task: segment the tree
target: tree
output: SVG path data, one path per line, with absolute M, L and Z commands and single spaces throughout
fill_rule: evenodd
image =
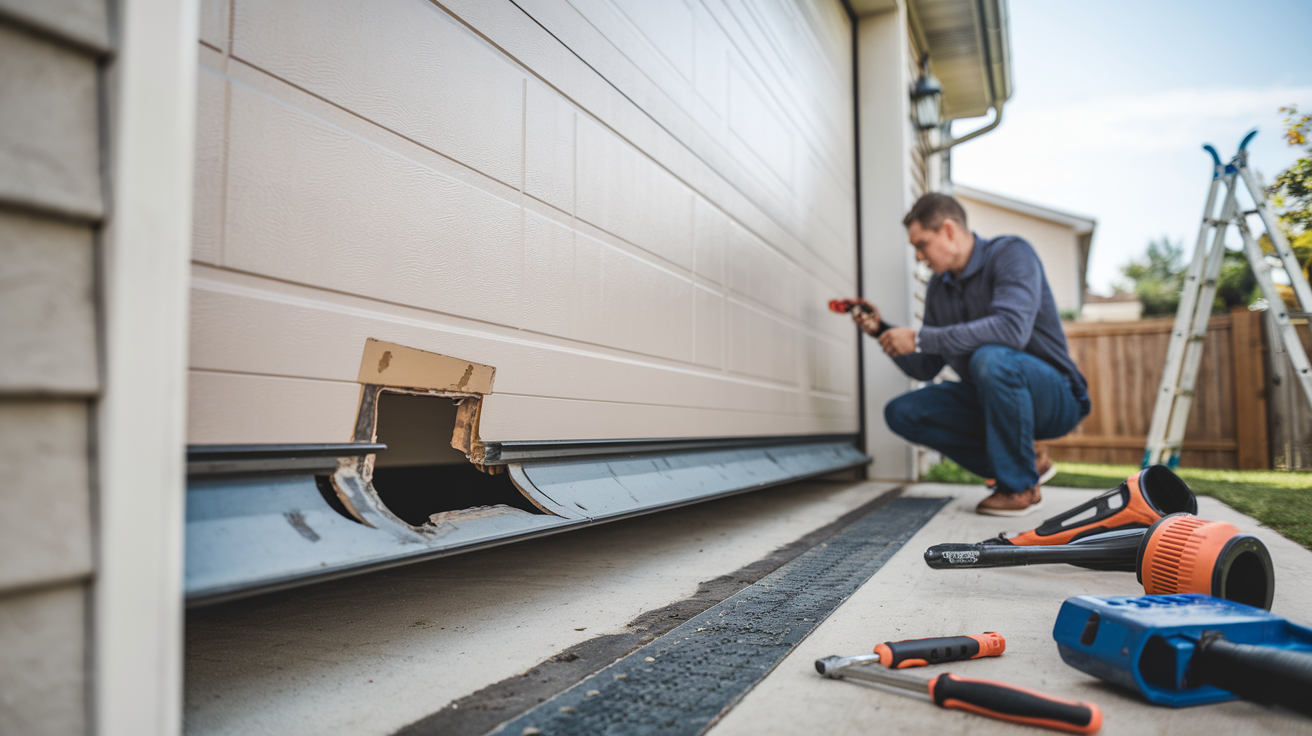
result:
M 1284 115 L 1284 137 L 1289 146 L 1303 148 L 1304 155 L 1277 176 L 1267 192 L 1285 234 L 1307 278 L 1312 262 L 1312 115 L 1300 114 L 1295 105 L 1279 109 Z M 1145 255 L 1124 265 L 1121 271 L 1139 297 L 1145 317 L 1174 315 L 1178 307 L 1185 268 L 1182 245 L 1171 243 L 1165 236 L 1157 241 L 1150 241 Z M 1260 295 L 1251 266 L 1243 252 L 1226 250 L 1212 312 L 1223 312 L 1234 306 L 1252 304 Z M 1297 307 L 1291 287 L 1277 284 L 1290 308 Z M 1274 253 L 1269 237 L 1264 234 L 1259 242 L 1264 251 Z
M 1261 296 L 1257 281 L 1244 251 L 1226 249 L 1221 271 L 1218 278 L 1216 295 L 1213 305 L 1212 313 L 1223 313 L 1235 306 L 1247 306 Z
M 1132 283 L 1128 288 L 1137 294 L 1143 307 L 1142 316 L 1147 317 L 1174 315 L 1178 306 L 1185 267 L 1183 261 L 1183 246 L 1179 243 L 1172 243 L 1164 236 L 1159 240 L 1149 241 L 1145 255 L 1126 264 L 1121 269 L 1122 275 Z
M 1302 267 L 1305 277 L 1309 275 L 1309 266 L 1312 262 L 1312 143 L 1308 142 L 1312 130 L 1312 115 L 1300 114 L 1296 106 L 1291 105 L 1280 110 L 1284 115 L 1284 137 L 1289 146 L 1303 148 L 1304 155 L 1285 170 L 1279 173 L 1268 192 L 1285 234 L 1298 261 Z M 1295 306 L 1292 289 L 1283 285 L 1277 285 L 1286 301 Z M 1268 253 L 1273 251 L 1268 238 L 1263 235 L 1262 246 Z

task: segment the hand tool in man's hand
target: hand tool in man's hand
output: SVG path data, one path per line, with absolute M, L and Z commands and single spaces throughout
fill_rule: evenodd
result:
M 1005 650 L 1005 638 L 996 632 L 986 632 L 982 634 L 946 637 L 940 637 L 884 642 L 875 646 L 873 650 L 879 664 L 892 669 L 897 669 L 1001 655 Z
M 830 311 L 841 314 L 846 313 L 851 314 L 860 323 L 874 322 L 876 326 L 871 335 L 877 338 L 892 326 L 882 320 L 878 310 L 862 298 L 855 299 L 832 299 L 828 304 Z
M 818 673 L 832 679 L 848 678 L 868 681 L 899 690 L 899 694 L 927 699 L 943 708 L 961 710 L 1010 722 L 1081 734 L 1094 734 L 1101 728 L 1102 713 L 1095 703 L 1064 700 L 1026 689 L 994 681 L 963 678 L 951 673 L 944 673 L 933 679 L 925 679 L 871 665 L 879 662 L 880 654 L 851 657 L 832 656 L 816 660 L 815 666 Z

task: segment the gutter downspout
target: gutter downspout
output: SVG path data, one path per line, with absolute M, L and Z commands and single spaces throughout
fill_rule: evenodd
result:
M 988 15 L 985 6 L 985 2 L 993 2 L 999 28 L 1004 22 L 1001 9 L 996 3 L 1000 0 L 975 0 L 982 28 L 982 47 L 988 79 L 990 96 L 993 102 L 992 107 L 996 115 L 992 122 L 959 138 L 951 139 L 928 150 L 926 156 L 942 153 L 957 145 L 981 136 L 996 128 L 1002 122 L 1005 99 L 999 92 L 990 37 L 990 30 L 987 24 Z

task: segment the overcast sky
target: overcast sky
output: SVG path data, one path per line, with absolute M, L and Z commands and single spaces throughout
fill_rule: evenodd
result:
M 1312 0 L 1100 0 L 1096 2 L 1059 2 L 1052 0 L 1009 0 L 1014 92 L 998 129 L 953 150 L 953 180 L 962 184 L 1097 218 L 1089 272 L 1090 288 L 1108 294 L 1122 264 L 1144 252 L 1149 239 L 1165 236 L 1185 243 L 1186 257 L 1193 251 L 1212 165 L 1201 144 L 1211 142 L 1227 160 L 1250 128 L 1261 131 L 1250 146 L 1252 166 L 1268 181 L 1298 156 L 1280 137 L 1280 107 L 1291 103 L 1312 114 Z M 977 126 L 978 120 L 954 123 L 957 136 Z

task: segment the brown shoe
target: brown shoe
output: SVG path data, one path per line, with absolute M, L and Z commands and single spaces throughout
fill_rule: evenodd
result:
M 1036 446 L 1035 461 L 1035 467 L 1039 477 L 1036 485 L 1041 485 L 1046 483 L 1054 477 L 1058 472 L 1049 456 L 1046 446 Z M 994 478 L 985 479 L 984 484 L 987 490 L 995 491 L 997 482 Z
M 1039 476 L 1037 485 L 1045 484 L 1057 474 L 1057 470 L 1050 458 L 1046 447 L 1036 447 L 1035 466 Z
M 1041 490 L 1037 485 L 1023 491 L 1014 493 L 1005 493 L 1000 490 L 994 491 L 990 496 L 979 503 L 976 508 L 976 513 L 984 515 L 1015 517 L 1025 516 L 1041 508 L 1042 504 Z

